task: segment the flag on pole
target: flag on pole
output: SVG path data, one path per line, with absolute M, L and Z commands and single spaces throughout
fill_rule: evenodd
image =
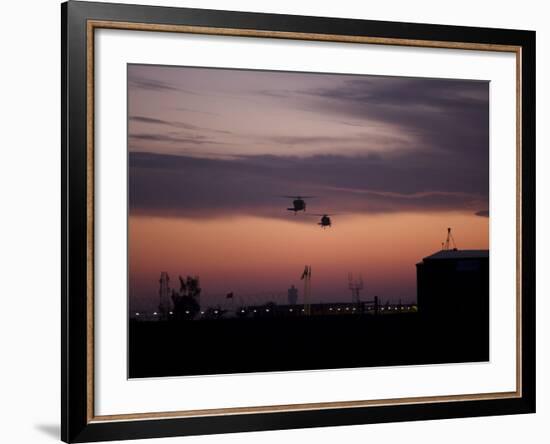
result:
M 226 299 L 233 299 L 233 292 L 231 292 L 226 295 Z

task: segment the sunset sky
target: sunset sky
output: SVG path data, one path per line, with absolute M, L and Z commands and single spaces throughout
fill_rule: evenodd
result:
M 312 301 L 351 301 L 347 273 L 364 277 L 363 300 L 377 295 L 383 300 L 413 302 L 416 298 L 416 262 L 440 249 L 450 225 L 459 249 L 488 249 L 489 237 L 488 213 L 489 177 L 489 83 L 480 81 L 234 70 L 140 65 L 128 65 L 129 230 L 129 293 L 131 310 L 154 310 L 158 304 L 158 281 L 161 271 L 168 271 L 175 288 L 178 275 L 200 275 L 203 290 L 202 305 L 221 303 L 226 293 L 233 292 L 237 301 L 245 303 L 286 302 L 286 290 L 294 283 L 302 294 L 300 276 L 305 264 L 312 265 Z M 286 211 L 292 202 L 282 195 L 312 195 L 305 214 Z M 318 219 L 310 213 L 335 213 L 332 227 L 324 230 L 317 225 Z

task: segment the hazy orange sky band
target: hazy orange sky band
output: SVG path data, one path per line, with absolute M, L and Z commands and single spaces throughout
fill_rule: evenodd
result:
M 489 249 L 489 219 L 464 212 L 402 213 L 404 212 L 371 215 L 334 216 L 332 228 L 323 229 L 316 225 L 316 218 L 300 214 L 289 214 L 287 219 L 243 217 L 200 219 L 129 216 L 129 285 L 131 310 L 155 310 L 158 303 L 159 276 L 162 271 L 169 272 L 172 288 L 179 288 L 177 276 L 196 275 L 200 277 L 203 291 L 201 301 L 203 306 L 227 302 L 224 295 L 233 291 L 237 303 L 249 304 L 264 303 L 269 300 L 285 304 L 287 290 L 292 284 L 299 288 L 299 303 L 302 297 L 301 273 L 305 264 L 312 265 L 312 301 L 351 301 L 351 293 L 348 287 L 348 273 L 363 277 L 364 287 L 361 296 L 364 300 L 379 296 L 382 300 L 412 302 L 416 301 L 416 273 L 415 264 L 427 256 L 441 249 L 441 243 L 445 240 L 447 227 L 452 227 L 458 249 Z

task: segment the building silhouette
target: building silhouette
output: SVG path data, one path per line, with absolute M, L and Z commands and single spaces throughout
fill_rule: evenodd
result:
M 293 284 L 288 290 L 288 304 L 291 305 L 296 305 L 298 297 L 298 290 Z
M 453 318 L 459 319 L 467 316 L 469 319 L 488 316 L 489 292 L 489 250 L 460 250 L 454 249 L 452 250 L 442 250 L 430 256 L 424 258 L 421 262 L 416 264 L 417 276 L 417 297 L 418 311 L 426 316 L 432 317 L 443 316 L 448 319 Z

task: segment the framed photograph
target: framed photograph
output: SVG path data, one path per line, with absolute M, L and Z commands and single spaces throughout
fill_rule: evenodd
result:
M 62 5 L 62 351 L 62 440 L 79 442 L 525 413 L 535 412 L 535 32 L 526 31 L 68 1 Z

